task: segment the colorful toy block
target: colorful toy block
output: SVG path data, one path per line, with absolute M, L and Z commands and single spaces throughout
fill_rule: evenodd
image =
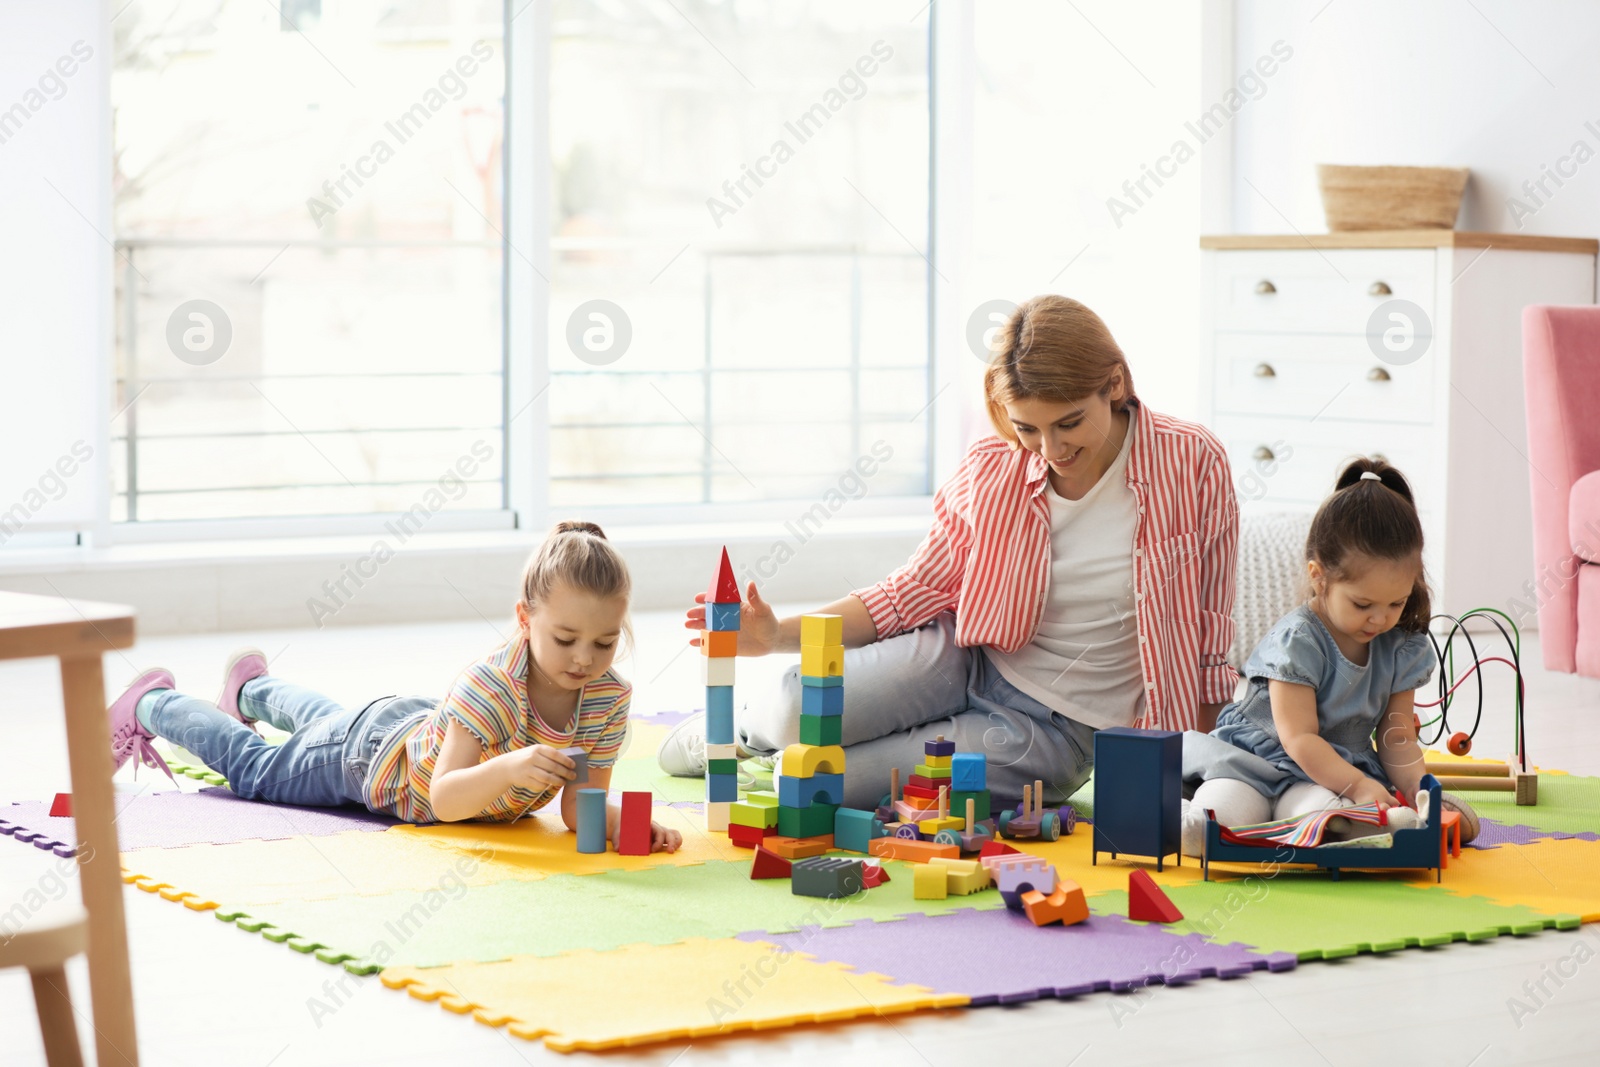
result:
M 885 836 L 885 826 L 872 812 L 840 806 L 835 813 L 834 830 L 835 846 L 840 849 L 867 854 L 871 840 Z
M 829 803 L 813 803 L 804 807 L 781 806 L 778 810 L 778 831 L 781 836 L 803 838 L 832 835 L 838 805 Z
M 746 848 L 755 848 L 762 844 L 767 837 L 776 835 L 776 827 L 755 827 L 741 824 L 730 821 L 727 832 L 730 841 L 736 846 Z
M 735 657 L 718 657 L 700 656 L 701 682 L 708 687 L 717 686 L 732 687 L 735 683 Z
M 936 805 L 942 790 L 937 787 L 930 787 L 913 780 L 904 787 L 902 791 L 904 797 L 927 801 L 932 805 Z
M 705 757 L 708 761 L 723 760 L 738 760 L 738 746 L 734 743 L 723 743 L 717 744 L 707 743 L 705 747 Z
M 559 750 L 561 754 L 572 760 L 575 765 L 575 777 L 570 784 L 581 784 L 588 781 L 588 751 L 576 745 Z
M 780 806 L 780 800 L 775 791 L 768 790 L 749 791 L 744 798 L 744 802 L 753 805 L 775 809 Z
M 924 742 L 925 756 L 944 757 L 952 756 L 955 752 L 955 745 L 953 741 L 946 740 L 943 735 L 936 735 L 934 740 Z
M 700 649 L 702 656 L 723 658 L 737 656 L 738 631 L 706 631 L 701 634 Z
M 787 878 L 791 878 L 792 866 L 791 861 L 763 847 L 756 847 L 750 875 L 752 880 Z
M 837 677 L 843 674 L 844 647 L 840 645 L 817 646 L 813 645 L 801 645 L 801 672 L 803 676 L 824 677 Z
M 952 778 L 951 782 L 953 790 L 960 792 L 977 792 L 986 790 L 986 757 L 980 753 L 957 753 L 951 757 Z
M 924 763 L 918 763 L 913 770 L 913 776 L 939 781 L 942 784 L 948 785 L 951 778 L 951 769 L 947 767 L 931 767 Z
M 921 833 L 926 836 L 931 837 L 944 830 L 964 830 L 965 825 L 965 819 L 944 815 L 918 821 L 916 825 Z
M 781 807 L 802 808 L 815 803 L 843 804 L 843 775 L 829 773 L 813 775 L 809 777 L 793 777 L 780 773 L 773 776 Z
M 651 814 L 652 794 L 647 791 L 623 791 L 616 852 L 623 855 L 649 855 L 651 850 Z
M 1094 736 L 1095 782 L 1092 862 L 1097 863 L 1098 852 L 1155 857 L 1159 871 L 1167 854 L 1178 854 L 1177 863 L 1182 863 L 1180 823 L 1182 754 L 1182 733 L 1115 727 L 1097 731 Z
M 768 806 L 750 803 L 748 795 L 744 801 L 731 803 L 729 811 L 730 833 L 735 826 L 759 829 L 776 829 L 779 810 L 776 805 Z
M 890 881 L 889 873 L 880 863 L 868 862 L 863 862 L 863 885 L 867 888 L 874 888 Z
M 1029 919 L 1037 926 L 1058 923 L 1073 925 L 1089 918 L 1089 910 L 1083 890 L 1076 882 L 1060 881 L 1050 895 L 1035 890 L 1022 893 L 1020 897 L 1022 908 Z
M 950 796 L 951 809 L 957 811 L 964 811 L 968 801 L 973 801 L 975 808 L 975 818 L 979 821 L 988 821 L 991 817 L 991 795 L 987 790 L 973 791 L 964 791 L 954 788 Z
M 843 714 L 844 692 L 842 686 L 819 687 L 811 686 L 802 686 L 801 697 L 801 716 L 838 717 Z
M 784 775 L 799 778 L 809 778 L 821 773 L 843 774 L 845 770 L 845 753 L 841 746 L 817 746 L 794 744 L 786 747 L 782 753 L 779 771 Z
M 937 801 L 926 802 L 919 799 L 907 800 L 903 799 L 894 803 L 891 808 L 895 821 L 902 823 L 916 823 L 924 819 L 938 816 Z
M 980 859 L 1009 855 L 1018 855 L 1022 854 L 1019 850 L 1002 841 L 996 839 L 992 839 L 985 843 L 980 851 Z
M 734 712 L 733 689 L 731 685 L 707 687 L 706 734 L 708 747 L 712 745 L 732 744 L 736 742 L 734 731 Z
M 872 840 L 869 844 L 869 854 L 882 858 L 905 860 L 916 863 L 926 863 L 931 859 L 937 857 L 960 858 L 958 846 L 952 844 L 948 845 L 929 841 L 922 841 L 886 836 Z
M 821 855 L 833 848 L 833 835 L 800 838 L 780 835 L 776 835 L 766 839 L 762 847 L 778 855 L 791 860 Z
M 1030 856 L 989 864 L 989 870 L 1007 906 L 1018 910 L 1021 906 L 1020 893 L 1031 890 L 1037 891 L 1047 895 L 1055 891 L 1058 879 L 1054 865 L 1041 858 Z
M 835 899 L 853 896 L 865 888 L 861 861 L 842 857 L 817 856 L 802 859 L 792 863 L 791 892 L 796 895 Z
M 1136 869 L 1130 873 L 1128 889 L 1128 916 L 1129 920 L 1169 923 L 1181 920 L 1184 915 L 1144 870 Z
M 708 590 L 705 600 L 706 604 L 738 604 L 741 600 L 739 586 L 733 571 L 726 547 L 721 552 L 721 558 Z
M 58 793 L 54 795 L 48 817 L 57 818 L 71 818 L 71 793 Z
M 735 759 L 707 759 L 706 775 L 737 775 L 739 762 Z
M 707 605 L 706 626 L 707 632 L 728 632 L 741 630 L 741 605 L 737 603 L 712 603 Z
M 607 833 L 606 790 L 595 788 L 580 788 L 577 793 L 577 849 L 579 853 L 593 854 L 604 853 L 607 849 Z
M 975 861 L 936 857 L 928 860 L 927 867 L 941 866 L 946 869 L 947 891 L 949 895 L 968 895 L 990 887 L 990 872 Z
M 800 720 L 800 743 L 815 746 L 839 746 L 842 740 L 842 718 L 838 716 L 816 716 L 802 713 Z M 842 692 L 842 690 L 813 690 L 817 692 Z
M 913 898 L 921 900 L 942 900 L 948 896 L 948 874 L 942 866 L 926 863 L 915 868 L 913 872 Z
M 923 764 L 930 768 L 945 769 L 950 769 L 952 764 L 952 756 L 933 756 L 929 755 L 924 757 Z
M 808 688 L 837 688 L 842 687 L 843 683 L 842 675 L 826 676 L 818 676 L 802 674 L 801 679 L 802 686 Z
M 957 831 L 957 842 L 964 853 L 980 851 L 994 836 L 991 830 L 979 821 L 976 814 L 976 801 L 969 797 L 965 805 L 965 817 L 961 830 Z
M 737 773 L 732 774 L 710 774 L 706 775 L 707 797 L 707 802 L 736 802 L 739 798 Z
M 732 805 L 728 802 L 712 802 L 708 801 L 705 805 L 705 819 L 707 831 L 726 832 L 729 827 L 729 810 Z
M 842 629 L 842 615 L 817 613 L 801 616 L 801 645 L 831 646 L 842 645 L 843 638 Z

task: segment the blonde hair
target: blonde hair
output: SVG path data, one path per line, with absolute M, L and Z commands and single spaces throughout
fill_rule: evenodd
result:
M 564 584 L 602 598 L 621 597 L 625 600 L 631 598 L 631 579 L 626 563 L 597 524 L 577 521 L 563 521 L 557 523 L 526 565 L 522 579 L 521 603 L 529 612 L 547 600 L 558 585 Z M 630 619 L 624 618 L 623 629 L 630 648 L 633 637 Z
M 1033 398 L 1064 402 L 1079 401 L 1091 395 L 1109 396 L 1113 381 L 1120 373 L 1123 394 L 1118 407 L 1123 410 L 1136 399 L 1131 371 L 1125 356 L 1101 318 L 1080 301 L 1057 295 L 1040 295 L 1020 304 L 1003 326 L 993 334 L 984 382 L 987 411 L 997 434 L 1016 446 L 1017 436 L 1004 408 L 1007 403 Z

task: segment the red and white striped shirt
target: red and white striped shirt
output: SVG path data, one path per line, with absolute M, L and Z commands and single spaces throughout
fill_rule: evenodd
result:
M 1178 730 L 1195 728 L 1198 704 L 1230 701 L 1238 678 L 1224 658 L 1232 640 L 1238 512 L 1225 450 L 1206 428 L 1141 407 L 1132 422 L 1134 437 L 1125 477 L 1138 502 L 1133 567 L 1137 627 L 1146 697 L 1141 727 Z M 1050 513 L 1047 499 L 1048 466 L 1040 456 L 992 435 L 974 444 L 957 471 L 935 494 L 933 527 L 907 564 L 876 585 L 854 592 L 868 608 L 880 640 L 919 627 L 945 610 L 954 610 L 960 646 L 990 645 L 1010 654 L 1034 638 L 1048 594 L 1050 577 Z

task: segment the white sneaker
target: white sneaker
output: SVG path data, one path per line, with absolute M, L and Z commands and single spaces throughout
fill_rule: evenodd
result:
M 1182 800 L 1181 827 L 1181 848 L 1184 855 L 1199 858 L 1203 856 L 1207 820 L 1203 809 L 1196 807 L 1189 799 Z
M 673 728 L 663 742 L 658 752 L 658 764 L 664 773 L 679 777 L 704 777 L 707 767 L 705 732 L 705 714 L 701 712 L 690 716 Z

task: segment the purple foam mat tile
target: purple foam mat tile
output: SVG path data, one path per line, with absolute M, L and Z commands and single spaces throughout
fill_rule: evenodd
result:
M 323 836 L 352 831 L 384 831 L 399 822 L 358 808 L 311 808 L 263 803 L 240 799 L 227 789 L 210 787 L 194 792 L 172 790 L 142 793 L 120 802 L 116 823 L 120 848 L 125 851 L 151 847 L 180 847 L 194 844 L 276 839 L 299 836 Z M 56 838 L 70 856 L 77 840 L 72 818 L 50 818 L 48 802 L 27 801 L 0 808 L 0 816 L 19 828 L 15 836 L 30 832 Z
M 672 727 L 701 712 L 702 711 L 661 711 L 634 715 L 635 718 L 653 725 Z
M 1547 831 L 1525 825 L 1504 823 L 1480 817 L 1478 836 L 1464 847 L 1470 848 L 1489 849 L 1505 844 L 1528 844 L 1538 840 L 1548 839 L 1559 840 L 1574 839 L 1586 841 L 1600 841 L 1600 834 L 1592 831 L 1571 832 L 1559 831 Z
M 825 961 L 846 963 L 861 972 L 877 972 L 897 981 L 970 996 L 974 1006 L 1013 1003 L 1045 997 L 1065 997 L 1103 991 L 1122 992 L 1152 984 L 1180 984 L 1210 977 L 1235 978 L 1257 970 L 1282 971 L 1294 968 L 1297 957 L 1288 953 L 1261 953 L 1239 944 L 1213 944 L 1199 934 L 1178 934 L 1154 924 L 1133 924 L 1118 916 L 1095 916 L 1072 926 L 1035 927 L 1021 912 L 960 909 L 941 916 L 907 915 L 902 922 L 882 923 L 865 920 L 837 928 L 807 928 L 787 935 L 756 931 L 738 935 L 742 940 L 775 942 Z

